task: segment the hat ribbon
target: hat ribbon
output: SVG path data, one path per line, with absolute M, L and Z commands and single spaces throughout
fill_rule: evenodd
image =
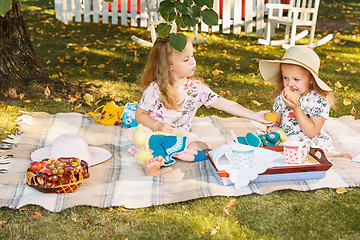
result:
M 281 60 L 289 60 L 294 61 L 303 65 L 313 72 L 318 78 L 318 73 L 316 73 L 316 71 L 312 69 L 312 68 L 305 64 L 297 60 L 290 58 L 285 58 Z

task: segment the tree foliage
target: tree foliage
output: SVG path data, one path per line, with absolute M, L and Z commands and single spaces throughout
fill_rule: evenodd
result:
M 7 12 L 11 9 L 12 4 L 12 0 L 1 0 L 0 3 L 0 16 L 4 17 Z
M 161 37 L 170 37 L 170 43 L 176 50 L 181 51 L 185 48 L 186 42 L 186 38 L 184 34 L 180 33 L 170 33 L 174 25 L 177 28 L 184 28 L 193 27 L 197 24 L 202 20 L 206 24 L 209 26 L 213 26 L 218 25 L 218 15 L 213 9 L 214 0 L 183 0 L 179 1 L 175 0 L 163 0 L 160 4 L 158 11 L 165 22 L 158 25 L 156 29 L 157 34 Z

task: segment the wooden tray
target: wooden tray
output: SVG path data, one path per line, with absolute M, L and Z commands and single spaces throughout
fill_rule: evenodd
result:
M 324 178 L 326 171 L 332 167 L 332 163 L 329 162 L 324 153 L 320 148 L 310 148 L 310 152 L 309 154 L 312 158 L 318 162 L 318 164 L 294 165 L 290 165 L 268 168 L 264 173 L 260 174 L 256 179 L 250 182 L 264 182 L 287 181 L 296 181 L 316 179 Z M 209 165 L 215 176 L 221 185 L 232 185 L 228 178 L 229 178 L 229 174 L 225 170 L 217 169 L 211 157 L 208 153 L 211 150 L 205 150 L 205 153 L 207 156 L 210 164 Z M 283 152 L 283 146 L 275 146 L 271 147 L 264 147 L 265 149 L 274 150 L 272 151 Z

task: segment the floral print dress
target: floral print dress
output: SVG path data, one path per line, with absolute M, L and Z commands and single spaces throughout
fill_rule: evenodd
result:
M 281 118 L 280 129 L 286 133 L 288 137 L 293 138 L 300 140 L 304 140 L 310 142 L 310 147 L 317 147 L 322 149 L 328 152 L 334 152 L 329 135 L 325 133 L 324 126 L 322 128 L 319 133 L 316 137 L 312 138 L 307 137 L 302 131 L 298 123 L 294 113 L 290 108 L 286 106 L 280 95 L 276 97 L 273 107 L 273 110 L 281 114 Z M 301 109 L 303 110 L 307 117 L 321 117 L 327 119 L 329 118 L 329 112 L 330 108 L 325 98 L 315 91 L 313 90 L 300 98 L 299 101 Z
M 164 123 L 174 123 L 178 128 L 182 132 L 186 135 L 190 137 L 195 137 L 187 134 L 191 127 L 192 122 L 197 110 L 204 104 L 207 108 L 218 99 L 221 97 L 212 91 L 212 90 L 197 80 L 189 79 L 187 83 L 183 87 L 178 89 L 179 96 L 183 103 L 181 108 L 177 110 L 166 109 L 163 104 L 159 101 L 160 95 L 159 87 L 156 81 L 152 82 L 145 90 L 139 103 L 139 107 L 145 111 L 149 111 L 149 115 L 154 119 Z

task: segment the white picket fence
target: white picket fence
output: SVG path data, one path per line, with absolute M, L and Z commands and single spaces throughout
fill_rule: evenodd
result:
M 148 16 L 146 12 L 146 7 L 145 0 L 113 0 L 113 3 L 108 3 L 103 0 L 54 0 L 55 4 L 56 18 L 66 24 L 71 21 L 80 22 L 88 22 L 108 24 L 110 23 L 115 25 L 119 24 L 124 25 L 129 25 L 135 27 L 147 27 L 147 20 Z M 243 32 L 246 34 L 251 34 L 255 31 L 257 35 L 262 35 L 265 27 L 264 18 L 265 7 L 264 6 L 264 0 L 214 0 L 214 10 L 219 14 L 219 25 L 209 28 L 205 23 L 200 23 L 199 29 L 203 32 L 217 32 L 239 34 Z

